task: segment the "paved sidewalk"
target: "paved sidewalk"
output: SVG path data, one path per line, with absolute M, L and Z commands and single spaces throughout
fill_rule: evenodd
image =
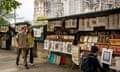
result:
M 40 45 L 38 50 L 39 52 L 38 51 L 38 56 L 39 57 L 35 58 L 35 66 L 33 66 L 29 65 L 29 68 L 31 69 L 25 69 L 23 65 L 23 61 L 21 57 L 20 65 L 18 66 L 15 65 L 16 55 L 16 53 L 12 51 L 8 50 L 7 51 L 5 50 L 0 50 L 0 72 L 81 72 L 78 70 L 72 70 L 72 69 L 68 67 L 64 67 L 59 65 L 51 64 L 47 62 L 47 57 L 48 53 L 42 49 L 42 45 Z

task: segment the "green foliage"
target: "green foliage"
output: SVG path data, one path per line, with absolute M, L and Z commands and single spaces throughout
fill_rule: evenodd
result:
M 2 17 L 0 17 L 0 25 L 9 25 L 10 23 Z
M 8 24 L 7 25 L 9 24 L 8 20 L 10 19 L 8 18 L 13 18 L 14 16 L 14 14 L 11 14 L 11 10 L 12 11 L 21 5 L 22 4 L 15 0 L 0 0 L 0 25 Z
M 0 12 L 3 12 L 8 14 L 9 13 L 13 10 L 20 6 L 22 4 L 20 3 L 15 0 L 0 0 Z

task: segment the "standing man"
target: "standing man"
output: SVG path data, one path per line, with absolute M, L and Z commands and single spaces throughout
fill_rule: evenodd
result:
M 100 72 L 105 72 L 101 66 L 97 58 L 98 48 L 97 46 L 91 46 L 91 50 L 89 54 L 83 59 L 81 67 L 83 72 L 99 72 L 97 70 L 99 69 Z
M 19 65 L 19 61 L 21 53 L 23 50 L 24 58 L 24 65 L 26 69 L 29 69 L 27 62 L 27 58 L 28 50 L 27 45 L 28 41 L 27 38 L 26 27 L 24 25 L 21 29 L 21 31 L 17 34 L 16 39 L 17 44 L 16 42 L 17 46 L 16 44 L 17 48 L 17 54 L 16 65 Z

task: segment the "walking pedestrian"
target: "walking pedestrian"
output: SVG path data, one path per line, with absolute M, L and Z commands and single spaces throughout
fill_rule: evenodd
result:
M 21 26 L 21 30 L 16 36 L 16 42 L 17 46 L 16 44 L 17 48 L 17 52 L 16 65 L 19 65 L 20 56 L 22 53 L 23 51 L 24 57 L 23 56 L 24 61 L 24 65 L 26 69 L 29 69 L 27 62 L 27 58 L 28 50 L 27 45 L 28 41 L 27 37 L 26 28 L 24 25 L 22 28 Z
M 31 26 L 30 28 L 29 26 L 27 34 L 28 42 L 28 48 L 29 52 L 27 53 L 31 54 L 28 56 L 30 56 L 29 60 L 31 65 L 34 65 L 34 57 L 33 53 L 34 43 L 34 32 Z

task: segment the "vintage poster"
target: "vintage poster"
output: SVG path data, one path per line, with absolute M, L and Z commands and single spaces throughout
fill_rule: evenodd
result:
M 111 65 L 112 56 L 113 52 L 113 49 L 111 49 L 103 48 L 102 51 L 101 62 L 106 64 Z
M 45 50 L 49 50 L 49 46 L 50 44 L 49 40 L 44 40 L 44 48 Z
M 79 65 L 80 59 L 80 53 L 79 46 L 72 45 L 72 59 L 73 63 L 76 63 L 74 64 Z

